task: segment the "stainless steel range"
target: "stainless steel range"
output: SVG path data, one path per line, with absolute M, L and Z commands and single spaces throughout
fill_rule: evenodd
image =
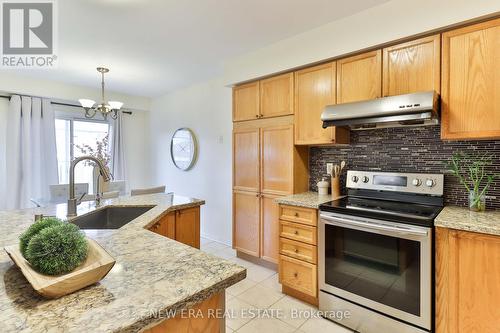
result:
M 347 310 L 351 315 L 341 320 L 329 318 L 359 332 L 393 333 L 414 332 L 427 332 L 432 330 L 432 277 L 433 261 L 432 250 L 433 220 L 442 209 L 444 176 L 437 174 L 421 174 L 348 171 L 346 184 L 348 197 L 320 205 L 319 246 L 319 309 L 325 311 Z

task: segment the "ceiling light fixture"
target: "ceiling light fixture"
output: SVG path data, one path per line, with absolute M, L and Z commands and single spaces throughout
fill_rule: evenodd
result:
M 101 75 L 101 103 L 95 106 L 96 101 L 89 99 L 78 99 L 81 105 L 85 111 L 85 118 L 93 118 L 99 111 L 102 115 L 103 119 L 107 119 L 109 113 L 112 119 L 117 119 L 118 115 L 118 111 L 122 108 L 123 103 L 118 101 L 111 101 L 107 102 L 105 99 L 105 93 L 104 91 L 105 87 L 104 78 L 104 74 L 109 72 L 109 68 L 99 67 L 98 66 L 97 70 Z

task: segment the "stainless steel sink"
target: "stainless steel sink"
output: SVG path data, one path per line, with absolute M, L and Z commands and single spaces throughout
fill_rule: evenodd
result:
M 153 206 L 143 207 L 107 207 L 103 209 L 97 210 L 88 214 L 77 217 L 71 220 L 70 222 L 75 224 L 81 228 L 79 229 L 118 229 L 153 208 Z

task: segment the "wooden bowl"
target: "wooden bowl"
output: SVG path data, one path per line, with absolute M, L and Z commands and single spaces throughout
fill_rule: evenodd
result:
M 36 292 L 45 297 L 50 298 L 57 298 L 69 294 L 99 281 L 105 277 L 115 264 L 115 260 L 98 243 L 87 237 L 88 245 L 88 255 L 85 261 L 79 266 L 72 271 L 66 274 L 55 276 L 45 275 L 35 271 L 21 253 L 18 245 L 8 246 L 4 248 L 7 253 L 14 262 L 21 270 L 23 274 Z

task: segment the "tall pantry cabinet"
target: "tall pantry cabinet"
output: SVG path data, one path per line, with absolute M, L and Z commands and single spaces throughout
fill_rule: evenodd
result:
M 240 85 L 233 89 L 233 247 L 238 251 L 277 264 L 279 255 L 278 244 L 279 234 L 278 205 L 273 201 L 277 198 L 297 192 L 307 191 L 308 185 L 308 151 L 306 147 L 295 148 L 294 143 L 293 90 L 293 72 L 273 78 L 262 80 L 257 83 L 260 89 L 251 89 L 254 96 L 239 98 Z M 240 121 L 246 117 L 239 114 L 239 110 L 248 110 L 248 107 L 241 104 L 258 100 L 259 109 L 255 113 L 254 120 Z

